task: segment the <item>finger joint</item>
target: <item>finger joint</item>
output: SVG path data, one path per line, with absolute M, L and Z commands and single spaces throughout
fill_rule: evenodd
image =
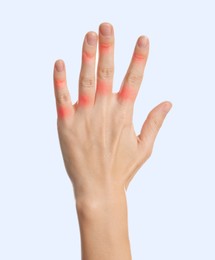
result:
M 113 77 L 114 72 L 114 68 L 112 67 L 101 67 L 103 68 L 99 68 L 98 71 L 98 77 L 101 79 L 105 80 L 112 79 Z
M 79 86 L 82 88 L 90 88 L 94 87 L 95 83 L 95 81 L 94 77 L 92 77 L 80 76 L 79 82 Z
M 70 100 L 70 95 L 68 91 L 63 91 L 59 92 L 56 96 L 56 101 L 58 105 L 62 105 L 69 102 Z
M 136 85 L 134 86 L 138 85 L 136 86 L 140 85 L 143 77 L 143 75 L 141 74 L 136 73 L 132 72 L 128 72 L 126 76 L 126 81 L 128 84 L 129 85 Z

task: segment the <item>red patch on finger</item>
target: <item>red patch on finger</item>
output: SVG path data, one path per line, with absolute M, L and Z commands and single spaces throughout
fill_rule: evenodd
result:
M 110 43 L 100 43 L 99 48 L 100 53 L 106 53 L 110 51 L 112 44 Z
M 136 54 L 133 54 L 133 60 L 137 62 L 143 62 L 144 58 L 143 55 L 138 54 L 134 53 Z
M 134 101 L 136 96 L 136 91 L 132 88 L 128 86 L 123 86 L 120 91 L 119 93 L 119 97 L 124 100 L 127 100 Z
M 55 81 L 55 85 L 57 88 L 61 88 L 65 86 L 66 84 L 66 83 L 65 79 L 61 80 L 59 79 L 55 79 L 54 83 Z
M 98 91 L 96 92 L 102 95 L 107 95 L 111 93 L 111 84 L 109 83 L 102 82 L 98 82 L 96 91 Z
M 95 55 L 85 51 L 82 53 L 82 58 L 83 62 L 88 62 L 92 60 L 95 56 Z
M 79 98 L 78 105 L 81 106 L 85 106 L 83 107 L 90 105 L 91 103 L 91 102 L 90 98 L 86 95 L 80 95 Z
M 71 115 L 71 111 L 68 107 L 64 106 L 59 106 L 57 109 L 57 113 L 59 118 L 65 118 Z

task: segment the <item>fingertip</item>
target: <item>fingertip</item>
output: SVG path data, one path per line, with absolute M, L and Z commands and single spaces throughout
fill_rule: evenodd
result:
M 167 101 L 163 103 L 162 107 L 162 111 L 167 114 L 171 109 L 173 105 L 170 101 Z
M 100 24 L 99 28 L 99 32 L 104 36 L 109 36 L 111 35 L 113 31 L 113 27 L 112 24 L 111 24 L 107 22 L 104 22 Z
M 147 36 L 143 35 L 139 37 L 137 41 L 137 43 L 138 47 L 143 48 L 144 48 L 148 47 L 149 43 L 149 38 Z
M 59 60 L 56 60 L 55 64 L 55 68 L 57 72 L 61 72 L 64 71 L 65 67 L 65 64 L 63 60 L 61 59 L 57 59 Z
M 97 33 L 93 31 L 91 31 L 87 33 L 86 36 L 86 40 L 88 44 L 88 45 L 92 46 L 96 46 L 98 38 Z

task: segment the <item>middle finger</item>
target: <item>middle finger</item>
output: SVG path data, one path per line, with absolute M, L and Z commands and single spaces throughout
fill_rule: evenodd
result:
M 97 73 L 97 82 L 96 97 L 100 97 L 109 96 L 112 92 L 113 77 L 114 71 L 114 31 L 112 25 L 108 23 L 104 23 L 100 25 L 99 30 L 99 55 Z

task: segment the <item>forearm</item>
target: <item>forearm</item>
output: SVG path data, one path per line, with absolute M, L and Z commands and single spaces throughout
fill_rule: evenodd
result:
M 88 197 L 87 199 L 76 200 L 76 206 L 80 229 L 81 240 L 82 256 L 82 260 L 132 260 L 131 256 L 128 229 L 127 206 L 126 195 L 124 190 L 116 190 L 105 195 Z

